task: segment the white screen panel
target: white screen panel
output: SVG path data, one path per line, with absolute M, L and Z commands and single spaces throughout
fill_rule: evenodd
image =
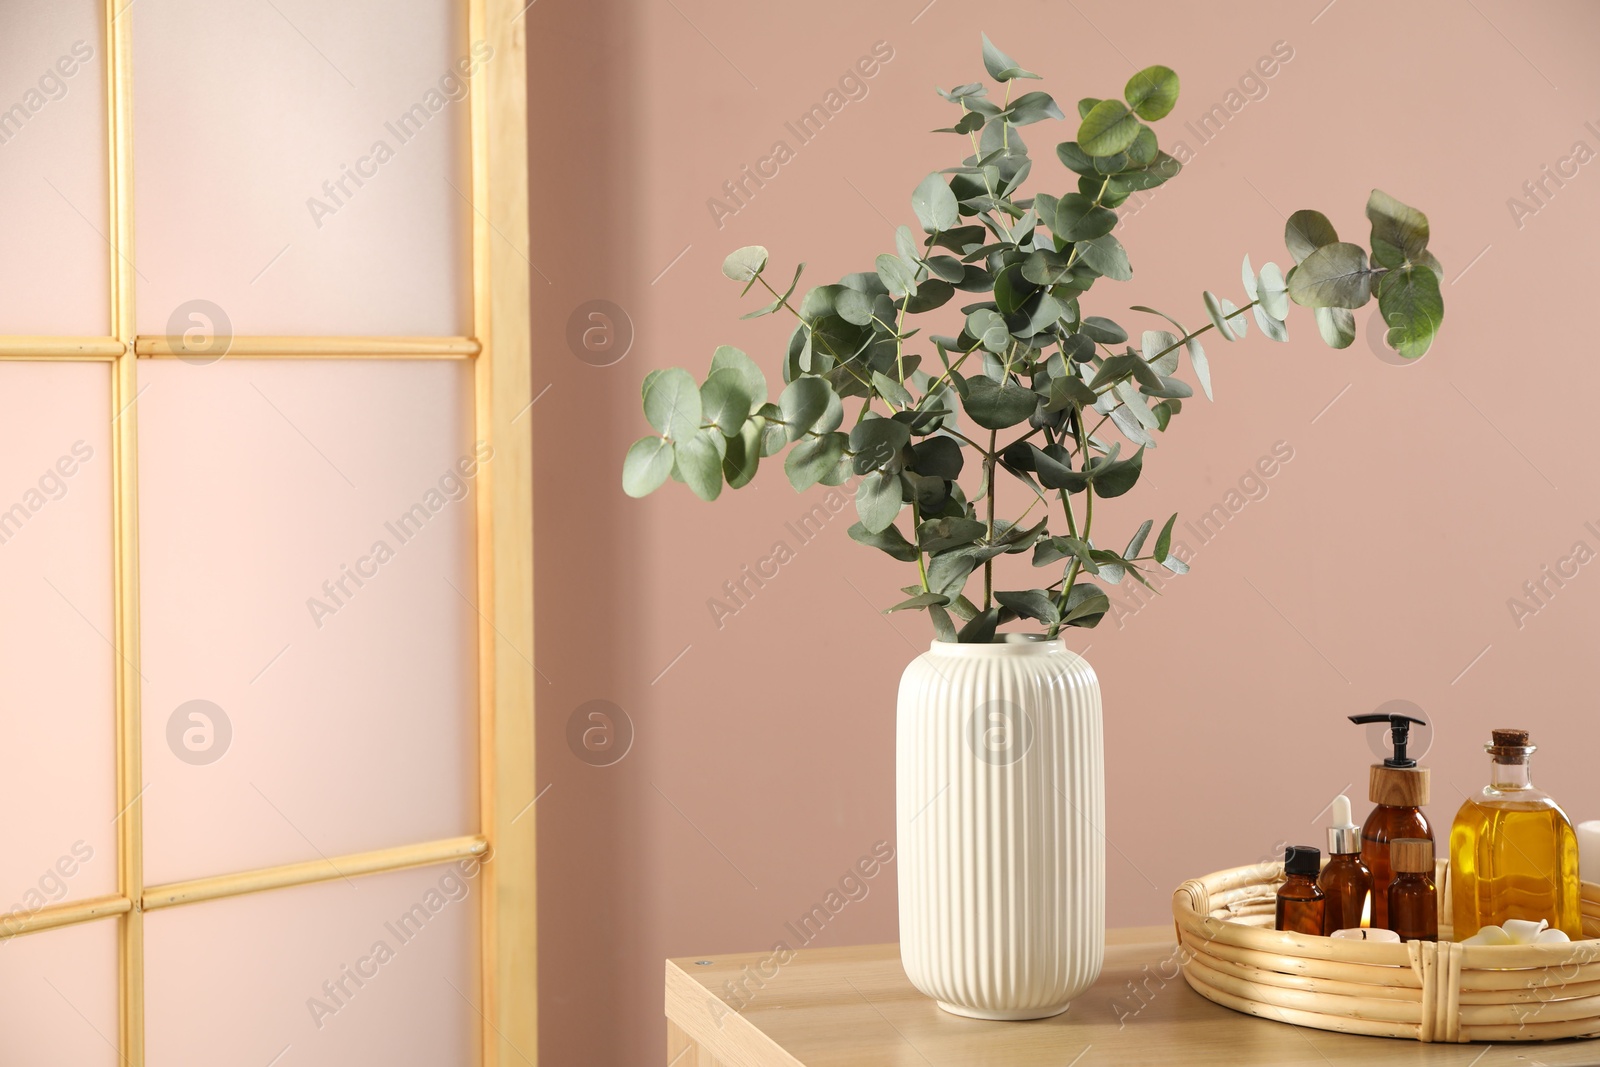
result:
M 466 834 L 477 831 L 475 506 L 488 451 L 472 441 L 472 367 L 467 361 L 233 361 L 198 367 L 173 359 L 140 361 L 141 573 L 146 878 L 152 884 Z
M 0 1063 L 18 1067 L 109 1067 L 124 1062 L 118 1052 L 117 921 L 105 920 L 35 933 L 0 944 L 0 1005 L 4 1005 L 0 1035 Z
M 0 605 L 0 719 L 6 734 L 0 749 L 0 811 L 8 812 L 0 858 L 0 906 L 6 915 L 29 914 L 64 900 L 105 895 L 115 891 L 115 723 L 111 509 L 110 373 L 107 364 L 0 362 Z
M 137 243 L 139 271 L 138 323 L 141 334 L 183 333 L 194 301 L 207 301 L 206 318 L 224 317 L 236 335 L 457 335 L 469 332 L 470 94 L 481 89 L 491 49 L 466 41 L 465 4 L 457 0 L 418 0 L 398 8 L 388 0 L 142 0 L 132 9 Z
M 147 1055 L 150 1065 L 254 1064 L 305 1067 L 393 1064 L 464 1067 L 478 1063 L 481 1000 L 477 978 L 478 897 L 484 876 L 479 865 L 471 862 L 319 884 L 150 912 L 146 917 Z
M 0 334 L 108 335 L 109 331 L 108 177 L 104 61 L 101 25 L 104 5 L 93 0 L 8 0 L 0 5 L 0 236 Z

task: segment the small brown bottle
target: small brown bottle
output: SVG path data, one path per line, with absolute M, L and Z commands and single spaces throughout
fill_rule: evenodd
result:
M 1393 931 L 1403 940 L 1438 941 L 1438 897 L 1435 880 L 1434 842 L 1426 839 L 1403 838 L 1392 841 L 1390 861 L 1396 875 L 1387 890 L 1387 928 Z
M 1321 865 L 1320 850 L 1304 845 L 1286 847 L 1284 867 L 1287 879 L 1277 892 L 1275 929 L 1282 931 L 1321 935 L 1325 932 L 1327 897 L 1316 881 Z
M 1393 753 L 1381 763 L 1370 766 L 1369 798 L 1376 805 L 1362 828 L 1362 858 L 1372 875 L 1371 926 L 1392 929 L 1387 922 L 1387 889 L 1393 876 L 1390 860 L 1390 842 L 1402 838 L 1424 838 L 1432 842 L 1434 832 L 1421 809 L 1430 799 L 1429 772 L 1408 755 L 1409 733 L 1412 724 L 1427 725 L 1423 720 L 1402 714 L 1375 713 L 1348 717 L 1355 723 L 1387 722 Z
M 1373 877 L 1360 855 L 1362 844 L 1359 829 L 1352 823 L 1349 798 L 1341 794 L 1333 802 L 1333 824 L 1328 829 L 1329 860 L 1317 882 L 1327 896 L 1325 933 L 1331 934 L 1339 930 L 1359 928 L 1372 890 Z

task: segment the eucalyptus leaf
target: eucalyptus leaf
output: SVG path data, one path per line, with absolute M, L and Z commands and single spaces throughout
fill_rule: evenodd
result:
M 728 439 L 722 463 L 723 476 L 730 489 L 738 489 L 751 482 L 757 473 L 762 453 L 762 427 L 756 418 L 745 423 L 737 436 Z
M 1001 385 L 986 377 L 975 377 L 968 382 L 968 393 L 963 399 L 963 408 L 980 427 L 992 430 L 1004 429 L 1021 423 L 1033 414 L 1038 404 L 1038 395 L 1009 379 Z
M 701 389 L 702 418 L 714 426 L 726 437 L 733 437 L 738 435 L 756 404 L 748 391 L 747 378 L 738 368 L 729 367 L 711 372 Z
M 1064 241 L 1073 242 L 1101 237 L 1112 232 L 1118 221 L 1115 213 L 1079 193 L 1069 193 L 1059 199 L 1054 217 L 1050 224 L 1053 232 Z
M 1060 620 L 1060 615 L 1056 605 L 1047 592 L 1041 589 L 1035 589 L 1021 592 L 998 591 L 994 594 L 996 601 L 1020 617 L 1036 619 L 1048 626 L 1055 626 Z
M 1389 268 L 1398 268 L 1408 263 L 1418 262 L 1425 252 L 1429 237 L 1429 223 L 1424 214 L 1377 189 L 1373 189 L 1366 207 L 1366 214 L 1371 223 L 1371 251 L 1373 263 Z
M 1147 538 L 1153 527 L 1153 520 L 1144 520 L 1128 543 L 1122 554 L 1127 559 L 1131 560 L 1137 558 Z
M 1437 274 L 1425 267 L 1409 266 L 1385 273 L 1378 286 L 1379 310 L 1388 328 L 1385 339 L 1387 345 L 1404 358 L 1415 360 L 1426 354 L 1442 321 L 1444 310 Z
M 1301 263 L 1318 248 L 1338 242 L 1337 232 L 1324 214 L 1313 210 L 1301 210 L 1293 213 L 1285 223 L 1285 244 L 1296 264 Z
M 1302 306 L 1360 308 L 1370 299 L 1373 273 L 1368 265 L 1366 253 L 1359 245 L 1343 242 L 1337 242 L 1317 248 L 1299 263 L 1287 285 L 1289 297 Z
M 793 446 L 785 458 L 785 470 L 791 484 L 796 491 L 808 489 L 834 472 L 844 454 L 848 439 L 845 434 L 835 432 L 807 438 Z
M 699 432 L 702 419 L 702 407 L 699 389 L 693 377 L 686 371 L 671 367 L 652 377 L 643 398 L 643 409 L 647 420 L 654 429 L 675 441 L 687 440 Z
M 855 503 L 860 522 L 864 529 L 871 533 L 880 533 L 892 526 L 902 506 L 902 498 L 899 475 L 883 469 L 864 476 L 857 485 Z
M 1353 312 L 1343 308 L 1319 307 L 1314 309 L 1315 319 L 1320 333 L 1326 344 L 1335 349 L 1342 349 L 1350 346 L 1356 335 L 1356 327 Z
M 1258 292 L 1254 294 L 1267 314 L 1281 322 L 1288 317 L 1290 305 L 1287 293 L 1287 284 L 1279 267 L 1275 263 L 1269 262 L 1260 269 Z
M 1132 145 L 1141 127 L 1138 117 L 1121 101 L 1107 99 L 1095 104 L 1082 119 L 1077 135 L 1077 142 L 1083 151 L 1093 156 L 1107 156 L 1122 152 Z
M 1133 275 L 1125 249 L 1114 236 L 1109 234 L 1079 243 L 1077 247 L 1081 261 L 1103 276 L 1120 281 L 1130 280 Z
M 725 258 L 722 268 L 723 274 L 734 281 L 751 282 L 762 272 L 768 260 L 768 251 L 764 246 L 753 245 L 740 248 L 731 253 Z
M 906 294 L 915 294 L 917 288 L 914 273 L 897 255 L 881 254 L 876 259 L 877 273 L 892 296 L 898 298 Z
M 854 473 L 861 474 L 880 469 L 894 462 L 903 448 L 909 443 L 909 430 L 905 424 L 889 418 L 871 418 L 858 423 L 849 433 L 849 448 L 854 454 Z
M 905 610 L 925 609 L 931 606 L 942 607 L 950 603 L 950 598 L 942 594 L 927 592 L 920 593 L 889 608 L 884 610 L 884 614 Z
M 723 345 L 714 351 L 710 367 L 711 374 L 724 369 L 738 372 L 743 380 L 745 393 L 750 397 L 753 408 L 760 408 L 768 400 L 768 388 L 765 375 L 757 364 L 743 351 L 733 346 Z
M 665 482 L 673 467 L 673 453 L 672 442 L 663 437 L 651 435 L 641 438 L 630 447 L 624 461 L 622 485 L 626 494 L 632 497 L 643 497 L 657 489 Z
M 707 429 L 685 440 L 676 441 L 673 446 L 675 464 L 692 491 L 703 500 L 710 501 L 717 499 L 724 484 L 722 463 L 725 446 L 723 437 L 715 429 Z
M 831 402 L 837 401 L 833 389 L 825 379 L 813 376 L 807 376 L 796 379 L 788 385 L 780 396 L 778 404 L 782 419 L 787 425 L 787 433 L 790 441 L 797 440 L 815 427 L 828 411 Z
M 1124 97 L 1134 112 L 1147 121 L 1155 121 L 1165 117 L 1172 111 L 1179 97 L 1180 88 L 1178 75 L 1168 67 L 1155 65 L 1143 69 L 1132 76 L 1125 86 Z
M 1000 82 L 1005 82 L 1019 78 L 1030 79 L 1037 79 L 1039 75 L 1026 71 L 1016 64 L 1011 58 L 1001 51 L 983 33 L 982 38 L 982 56 L 985 67 L 991 77 Z
M 1062 624 L 1087 628 L 1093 628 L 1110 609 L 1110 601 L 1106 594 L 1092 583 L 1084 582 L 1074 584 L 1065 601 L 1065 608 L 1061 613 Z
M 859 521 L 848 529 L 847 534 L 853 540 L 878 549 L 900 562 L 914 562 L 918 554 L 915 548 L 895 526 L 891 525 L 881 531 L 875 532 L 867 530 Z
M 925 232 L 933 233 L 954 228 L 959 222 L 958 202 L 943 176 L 938 173 L 930 173 L 917 187 L 912 196 L 912 207 Z

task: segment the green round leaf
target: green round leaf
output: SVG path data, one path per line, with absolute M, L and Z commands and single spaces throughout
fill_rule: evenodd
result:
M 1429 236 L 1429 225 L 1425 214 L 1374 188 L 1366 208 L 1366 214 L 1371 222 L 1371 251 L 1373 261 L 1383 267 L 1398 268 L 1408 262 L 1419 262 L 1426 249 Z
M 1300 210 L 1291 215 L 1286 223 L 1285 232 L 1286 247 L 1298 265 L 1318 248 L 1338 242 L 1337 233 L 1328 218 L 1315 210 Z
M 1053 232 L 1064 241 L 1073 242 L 1097 238 L 1110 233 L 1115 227 L 1118 220 L 1116 214 L 1080 193 L 1069 193 L 1059 199 L 1054 217 L 1046 221 Z
M 1163 118 L 1172 111 L 1179 97 L 1180 87 L 1178 75 L 1167 66 L 1153 65 L 1138 72 L 1127 82 L 1124 94 L 1129 106 L 1144 120 L 1153 121 Z
M 1360 308 L 1370 299 L 1373 272 L 1368 267 L 1366 252 L 1360 246 L 1343 241 L 1317 248 L 1299 264 L 1288 281 L 1288 295 L 1301 306 Z
M 1132 279 L 1133 273 L 1125 250 L 1115 236 L 1107 234 L 1098 238 L 1080 243 L 1075 246 L 1079 253 L 1079 261 L 1103 276 L 1115 280 L 1124 281 Z
M 631 497 L 643 497 L 660 487 L 668 477 L 673 467 L 673 450 L 671 442 L 660 436 L 647 436 L 637 441 L 629 448 L 624 461 L 622 482 L 624 490 Z
M 747 282 L 752 281 L 764 268 L 768 259 L 768 253 L 765 247 L 756 245 L 739 248 L 725 258 L 722 269 L 725 276 L 733 280 Z
M 1387 272 L 1378 285 L 1378 306 L 1388 329 L 1385 340 L 1388 345 L 1405 359 L 1418 359 L 1426 353 L 1442 321 L 1444 310 L 1438 279 L 1434 272 L 1426 267 L 1408 267 Z
M 785 458 L 785 471 L 795 491 L 804 491 L 835 472 L 845 451 L 847 439 L 843 433 L 829 433 L 818 437 L 809 437 L 794 446 Z
M 768 396 L 768 388 L 765 376 L 758 365 L 745 353 L 736 347 L 724 345 L 715 350 L 710 367 L 711 372 L 727 369 L 737 370 L 745 383 L 745 390 L 751 398 L 753 408 L 758 408 L 766 403 Z
M 849 450 L 854 453 L 853 462 L 854 473 L 862 474 L 891 465 L 898 468 L 899 464 L 895 462 L 900 452 L 909 442 L 909 428 L 902 422 L 887 418 L 868 418 L 856 424 L 849 434 Z
M 649 379 L 643 400 L 644 413 L 651 426 L 659 432 L 675 441 L 687 440 L 699 432 L 702 419 L 702 408 L 699 389 L 693 377 L 681 368 L 669 368 Z
M 677 468 L 690 488 L 703 500 L 712 501 L 718 497 L 723 485 L 722 461 L 726 446 L 721 434 L 713 429 L 708 429 L 688 439 L 676 442 L 672 448 Z
M 911 202 L 915 213 L 925 232 L 932 233 L 953 229 L 959 222 L 958 202 L 943 176 L 936 172 L 928 174 L 913 192 Z
M 1019 424 L 1033 415 L 1038 405 L 1038 395 L 1008 378 L 1002 385 L 984 376 L 977 376 L 967 382 L 967 394 L 963 399 L 963 406 L 976 423 L 986 429 L 998 430 Z
M 877 274 L 891 295 L 898 298 L 907 293 L 916 294 L 917 287 L 913 271 L 898 256 L 885 253 L 878 256 L 875 263 Z
M 1320 307 L 1313 310 L 1319 332 L 1326 344 L 1335 349 L 1342 349 L 1348 347 L 1357 335 L 1353 312 L 1345 308 Z
M 739 435 L 728 440 L 725 455 L 722 462 L 723 475 L 730 488 L 738 489 L 749 483 L 757 472 L 762 452 L 762 419 L 752 419 L 743 425 Z
M 1078 132 L 1077 141 L 1082 150 L 1093 156 L 1108 156 L 1126 151 L 1138 136 L 1141 125 L 1137 118 L 1120 100 L 1102 100 L 1092 108 L 1083 119 Z
M 746 379 L 738 369 L 729 367 L 711 372 L 701 389 L 703 419 L 714 426 L 726 437 L 734 437 L 739 434 L 755 405 L 747 390 Z
M 884 470 L 871 473 L 862 478 L 857 487 L 855 502 L 861 526 L 869 533 L 878 534 L 892 526 L 902 506 L 902 497 L 899 475 L 893 472 Z
M 827 379 L 814 376 L 806 376 L 796 379 L 788 385 L 780 396 L 778 404 L 782 420 L 787 424 L 787 433 L 790 441 L 795 441 L 812 429 L 823 419 L 832 402 L 838 401 Z
M 1267 314 L 1280 321 L 1287 320 L 1290 304 L 1287 293 L 1287 285 L 1282 271 L 1275 263 L 1269 262 L 1261 268 L 1256 296 Z

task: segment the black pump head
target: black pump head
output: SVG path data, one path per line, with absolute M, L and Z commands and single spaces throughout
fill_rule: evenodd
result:
M 1374 713 L 1348 716 L 1351 722 L 1359 724 L 1386 722 L 1390 724 L 1390 738 L 1393 748 L 1393 754 L 1384 760 L 1384 766 L 1392 768 L 1413 768 L 1417 765 L 1415 760 L 1408 757 L 1407 749 L 1411 724 L 1426 725 L 1425 720 L 1402 714 Z

